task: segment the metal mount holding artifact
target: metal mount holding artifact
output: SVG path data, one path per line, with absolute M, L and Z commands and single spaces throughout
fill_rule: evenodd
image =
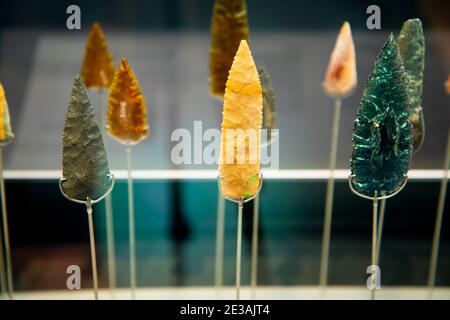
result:
M 109 194 L 110 194 L 114 187 L 115 179 L 113 175 L 110 172 L 107 176 L 111 181 L 110 186 L 104 194 L 96 199 L 91 199 L 88 197 L 84 200 L 76 199 L 68 196 L 64 190 L 63 183 L 67 179 L 63 177 L 59 181 L 59 188 L 64 197 L 69 200 L 73 202 L 85 205 L 88 216 L 89 229 L 90 245 L 91 255 L 92 273 L 93 281 L 94 299 L 98 301 L 98 280 L 97 265 L 95 243 L 94 231 L 92 215 L 93 212 L 92 205 L 99 202 L 105 198 Z
M 263 182 L 263 178 L 262 173 L 258 173 L 259 179 L 259 183 L 258 188 L 254 195 L 250 197 L 245 198 L 242 196 L 240 200 L 238 200 L 225 196 L 222 190 L 221 181 L 224 177 L 218 176 L 218 184 L 219 190 L 223 198 L 230 201 L 238 204 L 238 222 L 237 227 L 236 264 L 236 300 L 240 300 L 240 293 L 241 271 L 241 259 L 242 237 L 242 225 L 243 205 L 248 202 L 256 198 L 261 190 Z

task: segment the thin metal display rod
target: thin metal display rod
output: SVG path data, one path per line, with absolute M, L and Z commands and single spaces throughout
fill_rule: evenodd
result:
M 135 233 L 134 203 L 133 186 L 132 175 L 131 152 L 131 147 L 128 143 L 126 147 L 127 159 L 128 181 L 128 193 L 129 215 L 129 247 L 130 269 L 130 280 L 131 296 L 133 300 L 136 298 L 136 256 Z
M 377 224 L 378 212 L 378 199 L 376 193 L 373 199 L 373 216 L 372 243 L 372 252 L 371 263 L 374 268 L 377 264 L 377 238 L 378 228 Z M 372 278 L 371 296 L 371 300 L 375 300 L 376 284 L 378 275 L 376 270 L 372 270 L 374 276 Z
M 259 194 L 254 198 L 253 216 L 253 220 L 252 243 L 251 267 L 251 289 L 252 299 L 254 300 L 256 296 L 257 277 L 258 257 L 258 241 L 259 213 Z
M 5 186 L 3 172 L 3 148 L 0 147 L 0 186 L 1 192 L 2 210 L 2 214 L 3 232 L 5 252 L 6 266 L 7 290 L 7 294 L 9 299 L 13 300 L 13 293 L 14 289 L 13 284 L 13 273 L 11 255 L 10 245 L 9 230 L 7 208 L 6 199 Z
M 216 288 L 223 286 L 223 266 L 224 244 L 224 240 L 225 218 L 225 210 L 226 202 L 225 198 L 221 194 L 219 189 L 218 195 L 217 212 L 216 240 L 215 259 L 215 284 Z
M 382 199 L 381 202 L 379 216 L 378 230 L 377 241 L 377 246 L 376 261 L 376 265 L 378 265 L 380 260 L 381 244 L 383 229 L 386 206 L 386 203 L 387 199 Z
M 94 231 L 93 220 L 92 216 L 93 210 L 90 201 L 87 201 L 86 206 L 87 213 L 88 217 L 89 230 L 90 242 L 91 258 L 93 283 L 94 297 L 95 300 L 98 300 L 98 281 L 97 262 L 96 257 L 95 240 Z
M 446 195 L 448 180 L 448 176 L 450 161 L 450 126 L 449 128 L 447 142 L 447 146 L 444 164 L 444 176 L 441 182 L 438 203 L 435 226 L 432 245 L 431 256 L 430 260 L 428 281 L 429 293 L 429 298 L 432 298 L 432 292 L 435 285 L 436 274 L 438 258 L 440 237 L 441 233 L 442 223 L 445 204 Z
M 3 294 L 7 292 L 6 277 L 5 263 L 3 239 L 3 234 L 2 227 L 0 227 L 0 279 L 1 285 L 0 290 L 1 288 L 1 294 Z
M 336 165 L 337 147 L 339 131 L 339 125 L 341 109 L 341 99 L 335 99 L 335 106 L 333 123 L 332 134 L 332 139 L 329 162 L 329 169 L 330 171 L 327 184 L 327 189 L 325 207 L 325 212 L 323 232 L 321 256 L 320 275 L 319 282 L 320 286 L 327 286 L 329 255 L 330 237 L 331 233 L 332 215 L 334 191 L 334 172 Z
M 111 194 L 105 197 L 106 224 L 107 238 L 107 243 L 108 265 L 108 277 L 109 287 L 113 289 L 117 287 L 116 278 L 116 265 L 114 233 L 113 221 L 112 210 L 112 201 Z
M 237 239 L 236 260 L 236 300 L 240 300 L 240 295 L 241 273 L 241 259 L 242 237 L 242 225 L 243 205 L 243 201 L 242 201 L 238 203 L 238 214 L 237 235 Z
M 110 288 L 116 288 L 116 261 L 115 252 L 114 229 L 113 215 L 112 200 L 112 192 L 105 197 L 105 204 L 106 226 L 107 248 L 108 260 L 108 280 Z M 106 115 L 106 111 L 103 102 L 103 92 L 104 92 L 101 88 L 98 93 L 99 93 L 99 104 L 100 120 L 102 131 L 106 137 L 106 123 L 105 119 Z M 104 146 L 106 151 L 108 150 L 107 145 L 107 141 L 108 140 L 104 139 Z

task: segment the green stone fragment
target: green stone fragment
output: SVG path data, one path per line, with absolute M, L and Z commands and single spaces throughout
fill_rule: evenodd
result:
M 268 71 L 265 67 L 261 67 L 258 71 L 260 82 L 262 88 L 263 104 L 263 123 L 262 128 L 267 130 L 267 141 L 271 141 L 271 130 L 277 128 L 276 120 L 275 97 L 274 92 L 269 75 Z
M 89 101 L 86 88 L 80 76 L 78 74 L 74 80 L 71 96 L 66 116 L 63 133 L 63 152 L 62 157 L 63 177 L 62 188 L 65 194 L 70 198 L 82 201 L 89 199 L 96 200 L 105 194 L 111 187 L 112 181 L 109 177 L 108 163 L 101 133 L 92 107 Z
M 405 22 L 397 39 L 397 43 L 404 65 L 408 80 L 408 90 L 411 101 L 409 109 L 409 119 L 412 123 L 414 136 L 414 151 L 417 151 L 422 145 L 424 140 L 425 132 L 424 118 L 423 114 L 422 103 L 423 79 L 425 54 L 425 43 L 421 20 L 417 19 L 410 19 Z
M 371 197 L 375 195 L 380 196 L 388 195 L 397 191 L 405 181 L 407 173 L 410 167 L 413 147 L 413 137 L 412 128 L 409 118 L 409 112 L 408 80 L 399 51 L 392 33 L 377 57 L 363 93 L 354 127 L 352 138 L 353 144 L 353 149 L 351 161 L 352 187 L 359 193 Z

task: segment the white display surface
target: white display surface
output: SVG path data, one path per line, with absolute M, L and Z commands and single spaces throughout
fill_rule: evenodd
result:
M 217 179 L 218 170 L 181 170 L 175 169 L 173 170 L 133 170 L 132 175 L 133 179 L 144 179 L 149 180 L 156 179 Z M 308 180 L 324 180 L 328 178 L 330 174 L 330 170 L 321 170 L 263 170 L 263 175 L 264 179 L 277 179 Z M 5 179 L 19 179 L 23 180 L 46 179 L 57 179 L 61 178 L 62 174 L 60 170 L 6 170 L 4 173 Z M 408 173 L 409 180 L 441 180 L 444 176 L 444 170 L 410 170 Z M 350 172 L 349 170 L 334 170 L 334 178 L 338 180 L 348 179 Z M 116 179 L 127 179 L 127 170 L 110 170 Z
M 370 292 L 367 288 L 360 286 L 330 286 L 323 290 L 317 286 L 259 286 L 256 291 L 256 299 L 267 300 L 310 300 L 321 299 L 344 300 L 370 300 Z M 234 300 L 235 296 L 235 291 L 234 287 L 225 287 L 218 289 L 211 287 L 159 287 L 155 288 L 137 288 L 136 293 L 136 299 L 163 300 Z M 37 299 L 52 300 L 56 299 L 71 300 L 71 299 L 78 300 L 93 299 L 93 294 L 92 290 L 71 290 L 18 292 L 14 294 L 14 299 L 20 300 Z M 429 289 L 425 287 L 408 287 L 382 287 L 376 294 L 376 299 L 400 300 L 405 299 L 429 299 Z M 131 299 L 131 294 L 129 289 L 116 289 L 114 290 L 102 289 L 99 292 L 99 299 Z M 433 290 L 432 299 L 450 299 L 450 287 L 436 288 Z M 251 293 L 250 288 L 245 286 L 241 288 L 241 300 L 251 299 Z

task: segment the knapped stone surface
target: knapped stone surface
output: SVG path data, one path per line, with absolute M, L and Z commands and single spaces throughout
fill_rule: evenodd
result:
M 211 95 L 223 98 L 225 92 L 225 88 L 230 68 L 237 50 L 242 39 L 248 41 L 249 35 L 246 0 L 215 0 L 212 16 L 209 73 L 209 85 Z
M 413 147 L 413 134 L 408 112 L 409 108 L 408 81 L 400 54 L 392 33 L 375 61 L 372 71 L 364 90 L 354 127 L 352 138 L 353 144 L 353 149 L 351 161 L 352 185 L 357 192 L 367 196 L 382 196 L 394 193 L 404 182 L 411 163 Z
M 275 96 L 274 92 L 268 71 L 265 67 L 260 67 L 258 71 L 260 82 L 262 88 L 263 102 L 263 123 L 262 127 L 267 130 L 267 141 L 270 141 L 271 137 L 271 129 L 277 129 L 276 117 Z
M 425 40 L 421 21 L 418 19 L 411 19 L 406 21 L 403 25 L 400 33 L 396 40 L 404 65 L 408 80 L 408 91 L 411 101 L 409 109 L 409 119 L 412 123 L 414 136 L 414 151 L 416 151 L 422 146 L 425 136 L 425 127 L 422 103 L 423 79 L 425 60 Z
M 147 121 L 147 108 L 145 99 L 142 93 L 137 79 L 127 60 L 123 57 L 115 75 L 113 83 L 111 86 L 109 94 L 109 104 L 107 118 L 107 128 L 110 135 L 121 143 L 133 145 L 148 137 L 149 127 Z
M 87 88 L 108 89 L 112 83 L 115 70 L 113 59 L 108 47 L 106 39 L 102 29 L 98 23 L 94 23 L 89 34 L 85 49 L 84 57 L 81 70 L 81 75 Z
M 247 43 L 244 39 L 240 45 L 232 65 L 225 90 L 219 168 L 219 174 L 221 178 L 221 185 L 224 196 L 236 200 L 240 200 L 254 196 L 258 190 L 260 182 L 260 143 L 259 139 L 262 122 L 262 91 L 257 70 Z
M 82 80 L 81 76 L 77 75 L 74 80 L 69 104 L 63 129 L 62 171 L 63 177 L 62 188 L 65 194 L 69 197 L 77 200 L 84 201 L 88 198 L 92 200 L 96 200 L 105 194 L 111 188 L 112 180 L 108 177 L 109 173 L 108 162 L 100 129 L 92 107 L 89 101 L 86 88 Z

